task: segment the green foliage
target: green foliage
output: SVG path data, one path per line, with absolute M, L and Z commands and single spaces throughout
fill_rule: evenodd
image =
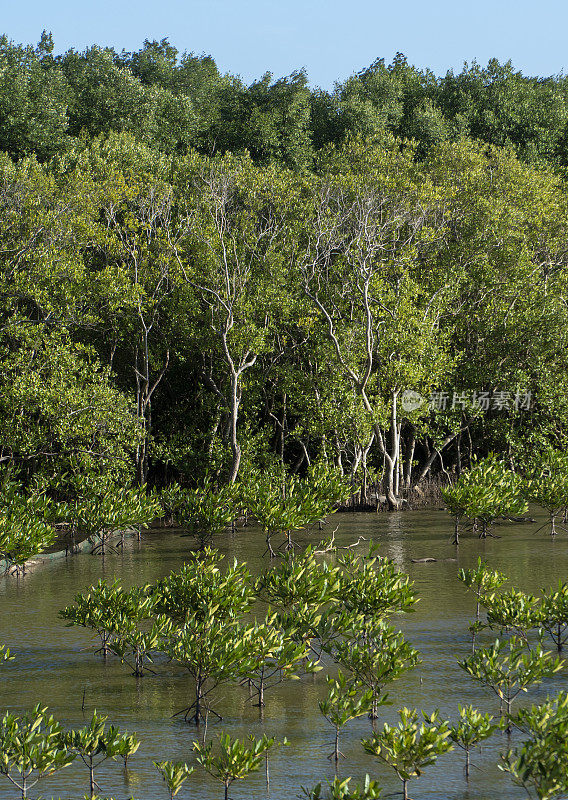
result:
M 29 797 L 28 793 L 42 777 L 52 774 L 70 765 L 73 761 L 76 755 L 66 743 L 62 728 L 52 715 L 47 714 L 47 709 L 38 704 L 29 712 L 21 716 L 6 711 L 0 722 L 0 770 L 20 792 L 23 799 Z
M 298 673 L 312 674 L 322 669 L 316 662 L 310 660 L 310 643 L 300 635 L 295 628 L 286 628 L 282 630 L 278 627 L 277 615 L 269 613 L 263 623 L 255 622 L 251 635 L 256 647 L 250 652 L 244 671 L 244 677 L 258 693 L 258 707 L 264 706 L 265 691 L 287 679 L 298 679 Z
M 527 472 L 524 494 L 528 502 L 534 503 L 545 509 L 549 514 L 552 535 L 556 535 L 556 519 L 562 508 L 568 506 L 568 458 L 563 452 L 549 448 L 544 450 L 540 449 L 532 455 Z
M 244 503 L 250 513 L 262 527 L 266 535 L 267 549 L 271 556 L 276 555 L 271 543 L 272 537 L 276 534 L 282 533 L 286 535 L 285 549 L 293 549 L 292 533 L 307 527 L 320 519 L 328 505 L 325 501 L 319 503 L 316 492 L 311 492 L 309 486 L 299 479 L 293 476 L 266 473 L 255 475 L 253 479 L 249 478 L 244 496 Z
M 291 552 L 286 553 L 279 564 L 264 571 L 257 580 L 256 587 L 259 596 L 271 605 L 292 616 L 295 622 L 300 622 L 297 617 L 301 606 L 307 607 L 313 612 L 326 605 L 335 603 L 339 600 L 340 580 L 339 568 L 331 566 L 325 561 L 318 561 L 310 545 L 304 552 L 298 555 Z
M 337 763 L 340 755 L 343 755 L 339 749 L 339 735 L 341 730 L 346 723 L 370 711 L 373 703 L 373 697 L 371 689 L 365 689 L 364 685 L 356 679 L 348 678 L 338 669 L 337 679 L 327 674 L 326 679 L 328 690 L 327 696 L 319 702 L 319 708 L 321 713 L 335 729 L 335 739 L 334 750 L 330 757 Z
M 216 550 L 207 548 L 201 553 L 192 555 L 179 571 L 174 571 L 164 578 L 158 581 L 153 592 L 157 610 L 168 615 L 177 622 L 186 623 L 189 618 L 201 619 L 211 616 L 224 620 L 236 619 L 250 609 L 254 598 L 254 592 L 250 573 L 245 563 L 238 564 L 236 560 L 225 570 L 221 570 L 223 556 Z
M 223 785 L 225 793 L 225 800 L 227 800 L 229 788 L 234 781 L 244 779 L 252 772 L 258 771 L 265 755 L 276 743 L 275 739 L 263 735 L 261 739 L 256 739 L 251 735 L 248 740 L 232 739 L 228 733 L 220 733 L 218 743 L 218 752 L 214 753 L 214 744 L 210 741 L 206 746 L 194 741 L 194 749 L 197 753 L 197 762 L 213 777 Z
M 0 661 L 7 661 L 14 660 L 15 656 L 11 655 L 9 648 L 6 647 L 6 645 L 0 645 Z
M 101 644 L 100 651 L 106 656 L 110 650 L 110 644 L 113 639 L 141 620 L 148 619 L 152 613 L 155 602 L 148 595 L 147 587 L 135 587 L 129 590 L 124 590 L 116 579 L 111 584 L 104 579 L 99 579 L 98 583 L 90 588 L 87 592 L 76 595 L 74 599 L 75 604 L 68 606 L 58 613 L 61 618 L 68 621 L 67 627 L 75 625 L 93 629 L 99 637 Z
M 153 762 L 161 775 L 167 787 L 171 800 L 176 796 L 189 776 L 193 773 L 194 768 L 189 766 L 184 762 L 163 761 L 165 762 Z
M 455 486 L 441 490 L 447 509 L 456 517 L 456 544 L 457 542 L 457 524 L 463 516 L 481 523 L 481 537 L 485 537 L 492 522 L 499 517 L 511 516 L 525 513 L 528 507 L 527 502 L 524 498 L 521 478 L 505 467 L 501 460 L 493 454 L 485 459 L 476 463 L 469 472 L 463 472 Z
M 392 560 L 376 555 L 376 549 L 371 545 L 368 556 L 359 556 L 349 551 L 338 559 L 338 565 L 342 571 L 340 592 L 341 602 L 349 612 L 361 614 L 366 621 L 374 620 L 378 617 L 384 617 L 393 613 L 403 611 L 407 612 L 412 611 L 416 599 L 409 576 L 398 569 Z
M 466 777 L 468 777 L 470 772 L 470 753 L 473 748 L 490 737 L 500 726 L 496 724 L 492 724 L 493 717 L 489 714 L 482 714 L 479 710 L 470 705 L 467 706 L 459 706 L 459 721 L 450 727 L 450 740 L 466 752 Z
M 481 627 L 480 616 L 480 607 L 485 604 L 486 598 L 490 596 L 506 582 L 507 578 L 504 574 L 496 570 L 491 570 L 487 565 L 483 563 L 481 557 L 478 557 L 477 567 L 471 568 L 461 568 L 458 572 L 458 578 L 465 586 L 468 590 L 472 591 L 476 598 L 476 618 L 475 623 L 471 626 L 472 632 L 472 646 L 475 650 L 475 639 L 478 631 Z
M 88 537 L 93 544 L 92 553 L 100 552 L 103 556 L 108 546 L 114 546 L 111 541 L 119 536 L 122 543 L 125 530 L 146 528 L 159 514 L 160 507 L 156 497 L 152 494 L 148 494 L 145 489 L 108 485 L 99 480 L 90 478 L 75 480 L 77 496 L 74 501 L 60 506 L 60 516 L 74 528 Z
M 106 760 L 121 757 L 126 759 L 138 750 L 140 743 L 135 736 L 119 730 L 118 726 L 106 725 L 108 717 L 94 712 L 89 724 L 82 728 L 66 733 L 64 740 L 67 747 L 74 755 L 78 756 L 89 770 L 90 782 L 89 786 L 91 800 L 95 797 L 95 783 L 94 770 Z
M 524 641 L 512 636 L 508 641 L 496 640 L 491 646 L 477 650 L 470 658 L 457 662 L 474 680 L 491 689 L 500 699 L 503 718 L 510 730 L 511 723 L 511 705 L 520 693 L 527 692 L 530 686 L 540 684 L 542 680 L 559 672 L 563 667 L 563 663 L 559 658 L 553 659 L 550 653 L 543 650 L 540 645 L 528 650 Z
M 476 568 L 460 569 L 458 573 L 459 580 L 463 582 L 467 589 L 471 590 L 476 596 L 478 603 L 491 593 L 498 589 L 506 582 L 507 578 L 505 575 L 497 570 L 491 570 L 479 556 Z
M 362 617 L 353 621 L 345 636 L 332 646 L 331 650 L 334 660 L 349 670 L 353 676 L 357 680 L 371 692 L 372 703 L 369 710 L 371 719 L 377 719 L 379 705 L 387 701 L 387 695 L 382 695 L 384 687 L 418 664 L 420 660 L 419 652 L 406 642 L 402 633 L 396 630 L 383 620 L 366 621 Z
M 568 638 L 568 585 L 560 580 L 557 589 L 552 588 L 546 592 L 544 589 L 541 597 L 540 614 L 540 625 L 549 635 L 552 639 L 559 652 L 561 652 Z
M 226 486 L 216 491 L 211 484 L 210 480 L 206 480 L 202 487 L 195 489 L 183 489 L 176 485 L 169 486 L 162 492 L 161 497 L 162 506 L 173 518 L 178 526 L 186 529 L 185 535 L 196 538 L 202 548 L 214 535 L 222 533 L 235 519 L 238 514 L 238 503 L 237 488 L 233 486 Z
M 497 595 L 493 593 L 484 597 L 482 603 L 487 612 L 487 627 L 493 630 L 512 633 L 526 640 L 527 634 L 531 629 L 536 628 L 541 624 L 542 614 L 539 599 L 533 595 L 529 595 L 515 588 Z
M 152 653 L 162 651 L 164 641 L 172 632 L 172 621 L 166 615 L 158 615 L 151 625 L 140 623 L 138 619 L 145 620 L 148 613 L 142 607 L 139 619 L 121 618 L 117 619 L 117 630 L 109 646 L 109 650 L 131 666 L 136 677 L 142 677 L 147 667 L 147 662 L 152 663 Z M 150 602 L 147 597 L 146 602 Z
M 419 720 L 418 711 L 404 708 L 399 711 L 400 723 L 394 727 L 385 723 L 381 732 L 377 732 L 370 738 L 362 742 L 365 752 L 375 756 L 393 768 L 402 783 L 404 800 L 408 799 L 407 784 L 411 778 L 420 776 L 424 768 L 434 763 L 439 756 L 454 748 L 450 740 L 450 729 L 446 721 L 439 721 L 438 712 L 429 715 L 423 714 L 423 721 Z
M 254 626 L 244 626 L 237 619 L 217 617 L 214 608 L 187 616 L 183 627 L 174 630 L 162 648 L 168 657 L 180 663 L 188 672 L 194 683 L 194 699 L 188 706 L 176 713 L 183 714 L 186 721 L 198 724 L 211 712 L 220 718 L 219 714 L 211 706 L 211 695 L 219 685 L 245 675 L 256 652 L 256 644 L 254 638 Z
M 0 407 L 0 431 L 7 450 L 14 462 L 33 460 L 38 462 L 39 471 L 55 482 L 60 473 L 72 470 L 104 476 L 108 480 L 125 480 L 131 471 L 128 462 L 132 457 L 139 438 L 139 430 L 130 399 L 116 388 L 108 369 L 103 367 L 91 349 L 69 341 L 69 336 L 64 330 L 55 334 L 42 331 L 41 326 L 33 339 L 22 323 L 16 321 L 0 346 L 0 384 L 2 388 Z M 40 295 L 40 281 L 48 284 L 44 291 L 52 294 L 51 305 L 56 305 L 45 273 L 34 280 L 34 289 L 23 286 L 18 287 L 18 293 Z M 60 309 L 46 307 L 45 314 L 61 313 Z M 72 294 L 80 289 L 76 286 L 67 290 Z M 36 302 L 43 304 L 42 299 L 36 295 Z
M 352 787 L 349 785 L 352 778 L 349 777 L 342 780 L 337 777 L 324 788 L 322 783 L 318 783 L 312 790 L 308 790 L 304 789 L 304 795 L 310 800 L 377 800 L 381 795 L 381 790 L 376 781 L 371 780 L 367 774 L 363 786 L 357 784 Z
M 544 704 L 521 710 L 518 716 L 518 723 L 522 730 L 531 737 L 501 756 L 500 769 L 510 774 L 511 778 L 516 785 L 522 786 L 530 797 L 534 794 L 538 800 L 558 800 L 568 791 L 568 772 L 566 768 L 566 754 L 568 750 L 568 695 L 562 691 L 553 701 L 548 700 Z
M 50 504 L 49 498 L 42 493 L 23 494 L 17 484 L 6 485 L 0 506 L 0 556 L 6 561 L 6 571 L 14 568 L 18 574 L 24 574 L 27 561 L 43 551 L 55 541 L 56 533 L 49 520 Z

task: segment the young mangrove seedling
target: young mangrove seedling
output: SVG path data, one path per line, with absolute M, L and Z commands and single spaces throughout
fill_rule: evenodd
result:
M 96 789 L 100 789 L 95 779 L 95 769 L 108 759 L 114 760 L 118 757 L 127 758 L 138 750 L 140 742 L 134 735 L 119 731 L 118 727 L 111 725 L 107 728 L 106 723 L 109 717 L 98 714 L 95 710 L 89 724 L 81 729 L 69 731 L 65 736 L 65 742 L 68 748 L 81 759 L 89 771 L 89 788 L 91 800 L 96 797 Z
M 203 745 L 197 742 L 192 743 L 197 754 L 197 761 L 209 774 L 224 786 L 224 800 L 228 800 L 229 788 L 234 781 L 246 778 L 250 773 L 258 771 L 263 762 L 263 756 L 271 748 L 277 744 L 274 737 L 270 738 L 263 735 L 261 739 L 256 739 L 251 735 L 247 740 L 233 739 L 226 733 L 220 733 L 215 754 L 213 741 Z M 288 743 L 284 739 L 283 744 Z
M 400 721 L 398 725 L 392 726 L 386 723 L 381 732 L 375 732 L 371 738 L 361 742 L 366 752 L 377 757 L 393 768 L 402 784 L 403 800 L 408 800 L 408 783 L 411 778 L 420 777 L 424 768 L 434 763 L 440 755 L 454 748 L 450 738 L 450 729 L 447 721 L 439 721 L 438 711 L 430 715 L 423 714 L 423 720 L 419 721 L 417 709 L 404 708 L 399 711 Z
M 416 601 L 413 585 L 408 575 L 400 571 L 392 560 L 377 555 L 376 546 L 371 545 L 368 556 L 360 556 L 350 552 L 342 555 L 338 560 L 338 565 L 341 571 L 340 586 L 340 597 L 342 605 L 352 613 L 362 615 L 366 623 L 402 611 L 407 612 L 412 611 Z
M 405 641 L 402 633 L 381 620 L 365 623 L 356 617 L 349 632 L 332 646 L 329 651 L 336 662 L 349 669 L 354 678 L 371 691 L 372 703 L 369 716 L 373 720 L 378 719 L 378 707 L 384 700 L 382 694 L 385 686 L 416 666 L 421 660 L 418 651 Z
M 5 775 L 13 786 L 20 792 L 22 800 L 27 800 L 30 791 L 44 777 L 69 766 L 77 756 L 66 744 L 62 727 L 53 717 L 47 713 L 47 709 L 38 704 L 29 712 L 21 716 L 6 712 L 0 721 L 0 774 Z
M 337 765 L 340 756 L 345 757 L 339 748 L 340 731 L 346 723 L 369 712 L 372 706 L 373 699 L 371 690 L 365 690 L 364 686 L 358 680 L 348 679 L 339 669 L 337 679 L 327 674 L 326 678 L 328 693 L 325 699 L 319 701 L 319 707 L 322 714 L 335 729 L 334 750 L 329 756 Z
M 486 622 L 485 627 L 498 631 L 501 636 L 505 633 L 512 634 L 519 637 L 528 644 L 528 634 L 531 630 L 541 627 L 542 613 L 539 599 L 532 595 L 527 594 L 513 587 L 511 590 L 498 594 L 493 593 L 483 596 L 481 601 L 486 610 Z
M 501 712 L 508 734 L 512 729 L 511 705 L 521 692 L 526 692 L 530 686 L 540 684 L 544 678 L 552 676 L 561 670 L 564 664 L 559 658 L 553 659 L 550 652 L 545 652 L 540 645 L 530 650 L 526 646 L 524 642 L 516 637 L 512 637 L 508 641 L 496 640 L 492 645 L 478 650 L 470 657 L 458 662 L 460 667 L 466 671 L 475 681 L 491 689 L 500 698 Z
M 515 784 L 523 787 L 529 797 L 535 796 L 540 800 L 559 800 L 564 797 L 568 791 L 568 693 L 560 692 L 557 697 L 538 706 L 522 709 L 519 713 L 516 721 L 519 727 L 529 738 L 520 745 L 514 747 L 501 757 L 500 769 L 508 773 Z
M 469 778 L 470 772 L 470 751 L 483 741 L 490 737 L 500 726 L 499 724 L 492 724 L 493 716 L 486 714 L 484 715 L 471 705 L 463 707 L 458 705 L 460 718 L 458 722 L 450 727 L 450 739 L 459 747 L 464 750 L 466 758 L 465 769 L 466 778 Z
M 173 631 L 164 644 L 164 651 L 169 657 L 183 665 L 193 679 L 194 689 L 194 700 L 175 715 L 183 714 L 186 721 L 199 725 L 211 712 L 221 720 L 221 715 L 211 708 L 210 695 L 219 685 L 246 675 L 255 652 L 256 644 L 253 637 L 254 625 L 244 626 L 235 619 L 226 620 L 217 618 L 211 609 L 205 617 L 192 615 L 184 626 Z
M 194 772 L 194 768 L 189 766 L 184 762 L 179 761 L 175 762 L 171 761 L 157 762 L 153 762 L 160 773 L 165 783 L 169 793 L 170 800 L 172 800 L 178 793 L 189 776 Z
M 475 651 L 475 644 L 476 634 L 480 627 L 480 611 L 484 598 L 501 587 L 506 582 L 507 578 L 504 574 L 496 570 L 491 570 L 479 556 L 476 568 L 460 569 L 458 573 L 458 579 L 476 596 L 476 617 L 474 626 L 472 628 L 472 651 Z
M 556 647 L 558 652 L 562 652 L 564 646 L 568 640 L 568 586 L 565 582 L 559 581 L 558 589 L 554 590 L 544 591 L 541 598 L 540 617 L 540 624 L 542 629 L 550 636 Z
M 350 784 L 352 778 L 348 777 L 342 780 L 336 776 L 333 782 L 329 782 L 325 788 L 321 782 L 317 784 L 314 788 L 310 790 L 303 788 L 303 795 L 309 800 L 379 800 L 382 791 L 376 781 L 370 779 L 369 775 L 366 775 L 363 786 L 357 784 L 351 787 Z
M 297 639 L 297 632 L 292 628 L 282 630 L 277 625 L 277 615 L 269 612 L 263 624 L 255 623 L 251 634 L 255 645 L 254 650 L 248 655 L 248 662 L 245 666 L 243 676 L 257 692 L 257 705 L 262 708 L 265 704 L 265 692 L 287 679 L 298 680 L 298 673 L 313 674 L 322 668 L 315 662 L 309 660 L 310 648 L 307 642 Z

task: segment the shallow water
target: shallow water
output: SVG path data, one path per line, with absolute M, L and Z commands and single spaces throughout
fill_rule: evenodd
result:
M 153 581 L 180 566 L 192 542 L 173 531 L 150 531 L 141 544 L 130 540 L 122 553 L 101 558 L 85 554 L 41 566 L 19 581 L 12 577 L 0 579 L 3 614 L 0 620 L 0 640 L 10 647 L 16 660 L 1 666 L 0 708 L 21 711 L 41 701 L 67 726 L 83 726 L 94 710 L 109 715 L 112 722 L 137 733 L 142 742 L 126 773 L 118 762 L 104 765 L 97 772 L 102 796 L 151 800 L 168 795 L 151 760 L 182 759 L 194 763 L 191 747 L 197 730 L 171 715 L 187 704 L 188 678 L 174 665 L 159 667 L 157 675 L 135 680 L 127 667 L 112 659 L 105 664 L 89 650 L 94 643 L 86 630 L 66 627 L 56 613 L 100 577 L 119 578 L 124 586 Z M 475 602 L 456 578 L 458 567 L 474 566 L 480 554 L 491 567 L 503 570 L 520 589 L 534 592 L 568 578 L 568 535 L 553 540 L 535 524 L 498 526 L 499 537 L 483 541 L 463 536 L 458 553 L 452 545 L 452 523 L 444 511 L 425 510 L 390 514 L 342 514 L 334 517 L 323 533 L 313 533 L 310 541 L 316 541 L 337 526 L 336 543 L 341 546 L 355 542 L 361 536 L 378 542 L 380 554 L 390 557 L 413 578 L 419 598 L 415 613 L 393 617 L 411 643 L 420 651 L 423 663 L 389 689 L 392 706 L 381 708 L 381 720 L 393 721 L 400 706 L 439 709 L 446 718 L 456 719 L 458 703 L 474 703 L 482 710 L 498 714 L 497 698 L 471 681 L 456 663 L 470 653 L 471 642 L 467 627 L 474 614 Z M 325 671 L 279 686 L 267 693 L 263 721 L 241 687 L 224 687 L 218 694 L 223 723 L 209 726 L 209 736 L 226 729 L 232 735 L 263 734 L 287 737 L 291 744 L 270 756 L 270 799 L 291 800 L 322 779 L 333 778 L 334 768 L 327 758 L 332 749 L 333 731 L 318 710 L 318 699 L 325 694 Z M 409 785 L 411 797 L 441 800 L 515 800 L 527 796 L 496 767 L 500 752 L 507 747 L 507 736 L 498 734 L 472 755 L 472 773 L 468 784 L 464 778 L 462 753 L 458 750 L 444 756 Z M 339 765 L 339 775 L 362 779 L 366 772 L 379 781 L 386 797 L 401 787 L 391 770 L 363 752 L 359 741 L 371 733 L 369 720 L 362 718 L 346 725 L 341 736 L 341 749 L 346 757 Z M 215 543 L 223 553 L 247 561 L 255 574 L 265 565 L 263 536 L 257 528 L 247 527 Z M 88 787 L 87 769 L 76 762 L 70 768 L 40 783 L 31 796 L 82 798 Z M 177 797 L 213 800 L 222 797 L 222 788 L 198 767 Z M 264 772 L 232 785 L 230 797 L 259 799 L 267 797 Z M 568 669 L 528 694 L 523 702 L 537 702 L 559 689 L 568 687 Z M 0 775 L 0 798 L 16 798 L 19 794 Z M 440 558 L 436 563 L 414 564 L 412 558 Z

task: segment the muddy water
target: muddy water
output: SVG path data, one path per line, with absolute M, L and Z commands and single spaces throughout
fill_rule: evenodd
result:
M 0 709 L 23 710 L 41 701 L 67 726 L 81 726 L 95 710 L 108 714 L 114 723 L 136 732 L 143 743 L 126 773 L 118 762 L 105 765 L 97 772 L 102 797 L 152 799 L 168 796 L 151 760 L 182 759 L 194 763 L 191 747 L 197 731 L 171 715 L 187 704 L 188 680 L 182 670 L 171 665 L 158 665 L 156 675 L 137 680 L 115 659 L 105 664 L 89 650 L 94 642 L 85 630 L 65 627 L 56 613 L 100 577 L 119 578 L 124 586 L 153 581 L 181 565 L 191 541 L 171 531 L 150 532 L 142 543 L 129 542 L 122 554 L 107 556 L 104 567 L 99 557 L 84 555 L 42 566 L 19 582 L 12 578 L 1 579 L 0 641 L 9 645 L 17 660 L 0 667 Z M 474 565 L 479 554 L 492 566 L 506 572 L 517 587 L 534 592 L 568 578 L 568 534 L 560 535 L 555 542 L 535 525 L 504 525 L 496 529 L 500 537 L 484 541 L 464 537 L 458 551 L 451 545 L 452 523 L 442 510 L 389 514 L 344 514 L 336 517 L 323 534 L 314 534 L 312 541 L 338 527 L 335 541 L 340 545 L 352 544 L 360 537 L 378 542 L 380 554 L 390 557 L 413 578 L 420 599 L 413 614 L 394 618 L 423 657 L 420 666 L 389 689 L 392 706 L 381 709 L 382 719 L 392 721 L 401 705 L 441 711 L 442 715 L 455 720 L 458 703 L 475 703 L 483 710 L 498 713 L 497 698 L 471 681 L 459 668 L 456 660 L 470 654 L 469 625 L 475 605 L 456 578 L 458 568 Z M 263 720 L 243 689 L 233 686 L 220 690 L 218 707 L 224 714 L 223 724 L 210 725 L 209 733 L 214 736 L 221 729 L 236 735 L 265 733 L 289 740 L 290 746 L 270 755 L 270 797 L 274 800 L 291 800 L 320 780 L 333 777 L 334 769 L 327 757 L 332 749 L 333 731 L 318 710 L 318 699 L 324 695 L 325 670 L 317 676 L 283 684 L 267 694 Z M 495 767 L 501 750 L 507 746 L 507 738 L 499 733 L 472 757 L 472 773 L 468 784 L 464 778 L 462 752 L 448 753 L 409 786 L 411 797 L 441 800 L 512 800 L 526 795 Z M 339 765 L 340 775 L 362 779 L 367 772 L 381 783 L 387 796 L 400 788 L 394 773 L 361 750 L 360 739 L 370 734 L 370 721 L 362 719 L 349 723 L 342 731 L 341 748 L 346 757 Z M 246 561 L 255 573 L 265 564 L 263 534 L 252 526 L 216 542 L 222 552 Z M 82 798 L 88 786 L 86 769 L 78 763 L 41 783 L 31 796 Z M 222 797 L 222 788 L 198 767 L 177 797 L 210 800 Z M 266 798 L 264 773 L 232 785 L 231 798 Z M 568 670 L 528 694 L 528 700 L 539 701 L 560 688 L 568 688 Z M 0 775 L 0 798 L 17 798 L 17 792 Z M 439 558 L 435 563 L 412 564 L 412 558 Z

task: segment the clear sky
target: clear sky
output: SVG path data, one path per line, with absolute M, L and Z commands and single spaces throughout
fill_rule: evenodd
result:
M 180 51 L 211 54 L 221 70 L 239 75 L 248 83 L 270 70 L 277 78 L 305 66 L 312 85 L 331 88 L 335 80 L 341 80 L 369 65 L 376 57 L 384 57 L 388 64 L 397 51 L 403 52 L 411 63 L 443 75 L 449 67 L 459 71 L 464 61 L 486 63 L 489 58 L 510 59 L 525 74 L 545 76 L 565 71 L 568 66 L 567 36 L 568 26 L 568 3 L 564 0 L 538 2 L 523 0 L 405 0 L 279 0 L 81 0 L 28 0 L 19 3 L 12 0 L 0 0 L 0 29 L 16 42 L 37 43 L 43 28 L 53 32 L 57 53 L 74 46 L 78 50 L 95 43 L 128 50 L 139 49 L 144 39 L 168 38 Z

